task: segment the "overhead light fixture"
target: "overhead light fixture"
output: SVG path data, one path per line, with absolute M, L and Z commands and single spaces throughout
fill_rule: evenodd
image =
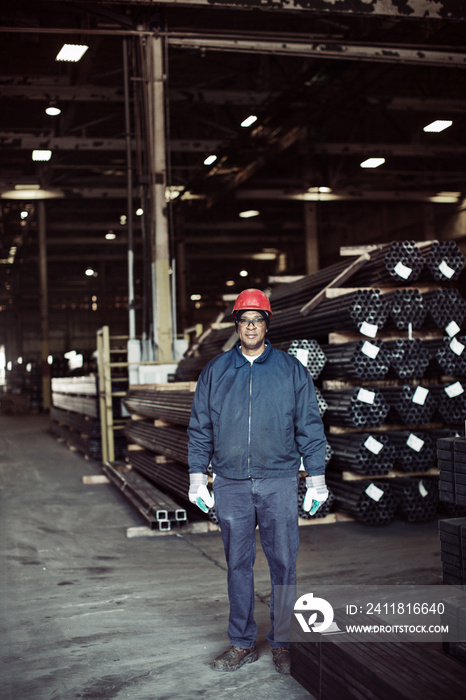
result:
M 27 219 L 28 215 L 29 217 L 29 212 L 25 210 L 22 210 L 20 214 L 20 218 L 23 220 Z
M 227 287 L 231 287 L 235 285 L 235 281 L 233 280 L 227 280 L 225 283 L 225 284 Z
M 95 276 L 98 274 L 92 269 L 94 268 L 88 267 L 85 271 L 85 275 L 90 277 L 91 276 Z
M 61 113 L 61 109 L 56 106 L 56 102 L 55 101 L 51 101 L 48 106 L 45 110 L 46 114 L 50 116 L 57 116 Z
M 139 207 L 136 211 L 136 216 L 142 216 L 144 212 L 143 208 Z
M 47 149 L 39 150 L 41 149 L 35 149 L 32 153 L 32 160 L 35 161 L 41 161 L 45 162 L 50 160 L 52 155 L 52 151 Z
M 369 158 L 364 161 L 360 163 L 360 167 L 363 168 L 376 168 L 385 163 L 385 158 L 376 158 L 372 157 L 374 158 Z
M 244 219 L 251 218 L 258 216 L 261 213 L 257 210 L 246 210 L 239 213 L 239 217 Z
M 108 240 L 113 240 L 116 238 L 116 234 L 111 230 L 109 230 L 105 235 L 105 239 Z
M 435 120 L 423 128 L 423 132 L 431 132 L 438 133 L 442 131 L 451 126 L 453 122 L 450 120 Z
M 89 47 L 86 45 L 64 44 L 54 60 L 58 61 L 73 62 L 78 62 L 83 56 Z
M 250 126 L 256 122 L 257 120 L 257 116 L 255 115 L 251 115 L 249 116 L 241 122 L 241 127 L 243 127 L 245 128 Z
M 307 192 L 309 193 L 313 193 L 320 194 L 320 193 L 327 194 L 332 192 L 332 189 L 328 187 L 324 186 L 319 186 L 317 187 L 312 187 L 308 188 Z
M 249 273 L 248 272 L 247 270 L 242 270 L 239 272 L 239 276 L 242 277 L 247 277 Z
M 62 191 L 54 189 L 47 189 L 43 188 L 38 184 L 27 184 L 23 185 L 15 185 L 14 189 L 1 192 L 0 195 L 1 199 L 19 200 L 23 201 L 59 198 L 63 198 L 64 194 Z
M 204 163 L 204 165 L 208 166 L 213 164 L 217 159 L 217 156 L 213 154 L 205 158 Z
M 200 301 L 202 297 L 201 294 L 197 294 L 191 294 L 190 299 L 193 301 Z

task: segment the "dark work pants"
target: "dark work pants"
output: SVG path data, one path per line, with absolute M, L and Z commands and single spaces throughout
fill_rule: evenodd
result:
M 254 619 L 254 585 L 253 568 L 256 554 L 255 529 L 258 524 L 261 545 L 268 562 L 272 587 L 271 592 L 270 612 L 272 626 L 266 637 L 272 647 L 289 646 L 288 640 L 275 639 L 274 628 L 274 586 L 296 586 L 296 562 L 299 543 L 298 520 L 298 477 L 246 479 L 238 480 L 216 476 L 213 486 L 216 512 L 220 525 L 228 569 L 228 591 L 230 606 L 228 633 L 230 643 L 242 648 L 250 648 L 256 644 L 257 626 Z

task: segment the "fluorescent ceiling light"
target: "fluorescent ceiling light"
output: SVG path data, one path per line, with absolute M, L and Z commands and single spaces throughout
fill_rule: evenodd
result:
M 91 268 L 87 268 L 85 271 L 85 275 L 88 276 L 94 276 L 95 274 L 94 270 Z
M 385 163 L 385 158 L 369 158 L 364 161 L 360 163 L 360 167 L 365 168 L 375 168 Z
M 203 164 L 207 166 L 212 164 L 217 160 L 217 156 L 213 154 L 205 158 L 204 162 L 205 163 Z
M 453 122 L 450 120 L 435 120 L 435 121 L 425 126 L 423 129 L 424 132 L 433 132 L 438 133 L 442 131 L 451 126 Z
M 258 216 L 261 213 L 257 210 L 246 210 L 239 213 L 239 217 L 244 219 L 251 218 Z
M 247 270 L 242 270 L 239 272 L 239 276 L 243 277 L 247 277 L 249 273 L 248 272 Z
M 32 153 L 32 160 L 35 161 L 48 161 L 50 160 L 52 155 L 52 151 L 44 149 L 44 150 L 35 149 Z
M 39 184 L 31 184 L 27 185 L 16 185 L 14 189 L 2 192 L 1 192 L 0 197 L 3 199 L 20 200 L 24 201 L 31 200 L 37 200 L 57 198 L 63 198 L 64 196 L 63 192 L 59 190 L 41 188 Z
M 89 47 L 85 45 L 68 44 L 64 44 L 62 48 L 56 57 L 55 61 L 77 62 L 80 60 Z
M 257 116 L 253 115 L 251 115 L 249 116 L 241 122 L 241 126 L 244 127 L 248 127 L 250 126 L 257 121 Z
M 105 239 L 108 240 L 113 240 L 116 238 L 116 234 L 113 231 L 109 230 L 105 235 Z
M 312 187 L 308 188 L 307 192 L 312 193 L 331 193 L 332 189 L 328 187 L 324 186 L 320 186 L 318 187 Z

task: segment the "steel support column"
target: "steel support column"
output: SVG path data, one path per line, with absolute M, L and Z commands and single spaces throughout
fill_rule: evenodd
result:
M 51 403 L 50 368 L 48 363 L 49 349 L 49 326 L 48 303 L 47 266 L 46 235 L 46 222 L 45 203 L 42 201 L 38 201 L 38 226 L 39 248 L 39 268 L 40 290 L 40 321 L 41 361 L 42 383 L 42 402 L 43 410 L 46 411 L 50 409 Z

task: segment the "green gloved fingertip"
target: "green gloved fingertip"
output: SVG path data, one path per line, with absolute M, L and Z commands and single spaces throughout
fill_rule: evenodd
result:
M 319 508 L 321 504 L 321 502 L 317 500 L 314 499 L 313 501 L 309 512 L 311 516 L 312 515 L 315 514 Z
M 205 503 L 201 497 L 197 497 L 196 499 L 196 503 L 197 505 L 203 512 L 208 513 L 209 510 Z

